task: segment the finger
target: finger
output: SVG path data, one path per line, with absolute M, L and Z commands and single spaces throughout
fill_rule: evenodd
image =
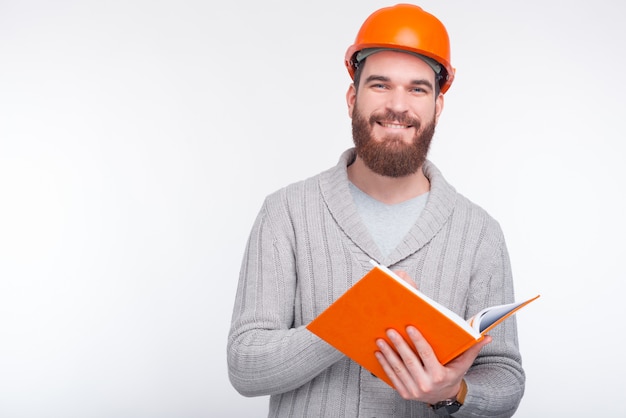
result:
M 375 355 L 380 364 L 396 390 L 401 393 L 406 391 L 406 387 L 401 376 L 406 375 L 407 373 L 402 362 L 393 349 L 389 346 L 385 340 L 379 339 L 377 342 L 377 346 L 379 347 L 380 351 L 375 352 Z
M 442 367 L 434 352 L 434 351 L 430 345 L 416 327 L 410 325 L 407 329 L 407 333 L 409 336 L 421 361 L 422 369 L 431 370 L 437 367 Z
M 389 338 L 395 347 L 402 365 L 402 369 L 403 373 L 398 373 L 398 375 L 403 382 L 405 387 L 412 392 L 416 392 L 417 388 L 416 381 L 421 381 L 424 377 L 425 373 L 421 358 L 404 338 L 396 331 L 391 329 L 386 332 Z

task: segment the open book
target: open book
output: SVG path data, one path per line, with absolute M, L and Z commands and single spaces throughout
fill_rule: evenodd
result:
M 393 386 L 373 353 L 377 352 L 376 340 L 380 338 L 387 339 L 386 330 L 392 328 L 401 334 L 406 341 L 410 341 L 405 328 L 410 325 L 414 325 L 431 345 L 440 363 L 446 364 L 484 338 L 487 332 L 525 306 L 539 297 L 539 295 L 525 301 L 485 308 L 467 321 L 444 306 L 431 299 L 407 283 L 386 267 L 378 264 L 372 260 L 373 268 L 308 325 L 308 329 L 378 377 Z

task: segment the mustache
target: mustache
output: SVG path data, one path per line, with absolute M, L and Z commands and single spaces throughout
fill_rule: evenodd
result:
M 370 125 L 373 125 L 381 120 L 386 121 L 394 121 L 399 124 L 406 125 L 410 125 L 415 127 L 418 131 L 421 125 L 419 120 L 411 116 L 404 112 L 400 113 L 394 111 L 388 108 L 385 112 L 381 112 L 370 115 L 369 121 Z

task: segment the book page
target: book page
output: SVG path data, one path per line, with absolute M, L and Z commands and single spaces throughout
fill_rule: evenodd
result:
M 525 301 L 495 306 L 486 308 L 479 312 L 468 321 L 471 326 L 477 331 L 482 334 L 483 333 L 513 314 L 527 304 L 538 298 L 540 296 L 538 295 Z

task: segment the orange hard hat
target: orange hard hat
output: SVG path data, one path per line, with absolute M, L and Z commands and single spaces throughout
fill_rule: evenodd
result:
M 445 93 L 449 88 L 454 78 L 455 70 L 451 65 L 449 36 L 445 27 L 437 18 L 416 5 L 406 4 L 398 4 L 394 6 L 382 8 L 373 13 L 365 20 L 358 33 L 354 44 L 348 48 L 345 57 L 345 63 L 351 78 L 354 79 L 354 72 L 358 64 L 357 55 L 362 50 L 373 48 L 386 48 L 410 52 L 423 56 L 435 61 L 442 66 L 439 81 L 441 92 Z

